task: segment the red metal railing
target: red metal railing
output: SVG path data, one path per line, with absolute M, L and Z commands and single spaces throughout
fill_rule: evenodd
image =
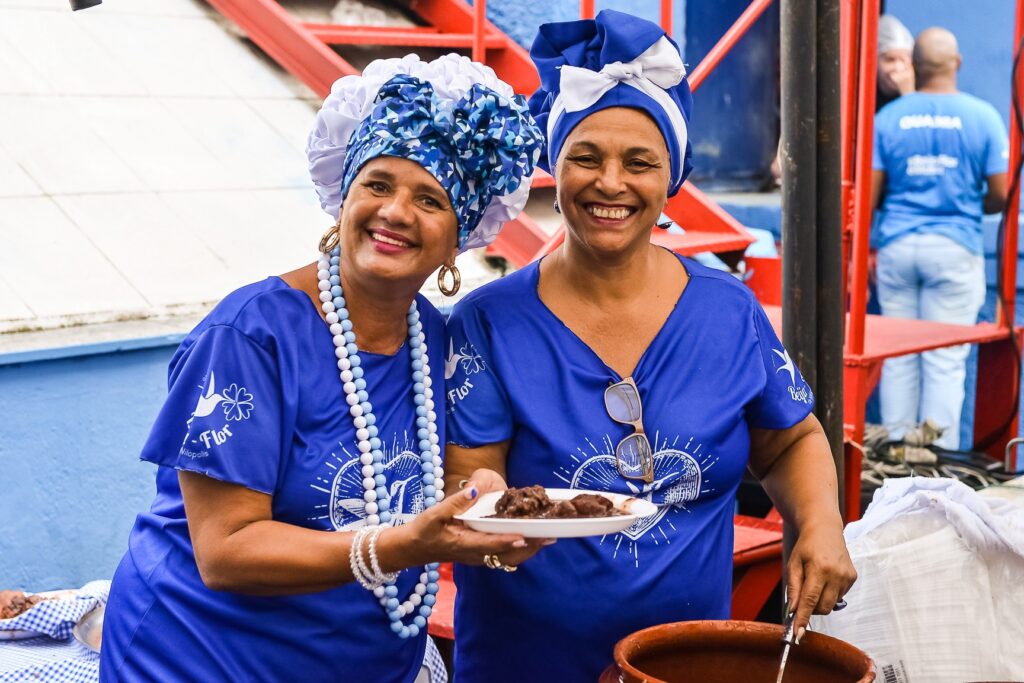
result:
M 842 169 L 841 173 L 842 277 L 841 290 L 844 294 L 844 306 L 849 284 L 849 263 L 852 246 L 854 203 L 854 126 L 849 124 L 856 119 L 857 106 L 856 87 L 859 51 L 856 37 L 859 31 L 860 21 L 855 0 L 840 0 L 840 54 L 841 122 L 841 159 Z
M 1009 197 L 1004 235 L 1003 252 L 1002 304 L 997 322 L 1009 329 L 1013 326 L 1015 319 L 1015 301 L 1017 278 L 1018 227 L 1020 194 L 1018 189 Z M 1015 169 L 1019 162 L 1021 141 L 1016 112 L 1011 102 L 1010 118 L 1009 151 L 1009 169 Z M 1013 51 L 1014 56 L 1024 35 L 1024 1 L 1019 0 L 1016 4 L 1015 27 Z M 1024 92 L 1024 77 L 1019 73 L 1015 73 L 1011 76 L 1015 80 L 1018 93 Z
M 474 0 L 473 5 L 473 30 L 472 59 L 477 62 L 482 63 L 486 62 L 485 28 L 486 22 L 486 0 Z
M 660 24 L 667 34 L 672 35 L 673 27 L 673 5 L 672 0 L 661 0 L 660 5 Z M 595 16 L 595 0 L 580 0 L 580 19 L 593 19 Z
M 850 311 L 846 352 L 858 355 L 863 354 L 868 281 L 869 236 L 872 210 L 870 201 L 873 130 L 876 94 L 877 52 L 877 21 L 879 14 L 879 0 L 863 0 L 860 30 L 859 78 L 857 82 L 857 111 L 853 191 L 854 198 L 853 221 L 854 229 L 852 263 L 850 282 Z
M 772 4 L 773 0 L 754 0 L 701 61 L 696 68 L 692 70 L 688 76 L 691 91 L 696 91 L 711 72 L 746 33 L 767 8 Z

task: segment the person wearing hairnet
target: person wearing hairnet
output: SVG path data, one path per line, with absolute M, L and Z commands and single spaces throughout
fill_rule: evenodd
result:
M 892 101 L 915 90 L 915 78 L 912 57 L 914 38 L 908 29 L 893 15 L 882 15 L 879 20 L 878 29 L 878 56 L 877 79 L 876 112 Z

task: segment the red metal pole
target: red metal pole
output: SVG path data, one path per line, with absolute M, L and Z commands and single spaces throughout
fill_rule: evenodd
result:
M 1002 252 L 1003 262 L 1000 266 L 1002 270 L 1002 306 L 999 317 L 999 324 L 1011 329 L 1015 319 L 1015 300 L 1017 277 L 1018 245 L 1018 227 L 1020 194 L 1018 189 L 1008 200 L 1007 214 Z M 1013 103 L 1011 103 L 1010 115 L 1009 152 L 1008 167 L 1012 173 L 1020 158 L 1021 141 Z M 1013 49 L 1014 56 L 1024 34 L 1024 0 L 1018 0 L 1016 4 L 1015 31 Z M 1018 92 L 1024 92 L 1024 80 L 1018 72 L 1011 75 L 1016 81 Z
M 717 65 L 767 8 L 773 0 L 754 0 L 703 59 L 696 68 L 691 71 L 688 77 L 691 91 L 695 91 Z
M 859 15 L 859 3 L 855 0 L 842 0 L 840 7 L 840 62 L 842 110 L 841 119 L 841 162 L 842 166 L 841 177 L 842 237 L 843 243 L 842 266 L 843 271 L 842 278 L 843 306 L 847 305 L 849 266 L 853 228 L 854 147 L 854 140 L 856 109 L 857 101 L 856 97 L 858 46 L 857 36 L 860 28 Z
M 473 35 L 472 60 L 481 63 L 485 63 L 486 57 L 485 31 L 486 19 L 486 0 L 474 0 L 473 5 Z
M 672 37 L 673 29 L 673 4 L 672 0 L 661 0 L 660 24 L 665 33 Z
M 856 141 L 854 201 L 854 226 L 850 300 L 849 332 L 847 354 L 859 355 L 863 353 L 866 310 L 870 226 L 872 211 L 870 204 L 874 113 L 876 97 L 877 45 L 877 26 L 879 14 L 879 0 L 863 0 L 861 19 Z
M 595 16 L 595 4 L 594 0 L 581 0 L 580 5 L 580 19 L 593 19 Z
M 359 74 L 358 70 L 308 31 L 274 0 L 208 0 L 213 7 L 244 30 L 251 40 L 279 64 L 309 87 L 321 97 L 328 95 L 335 80 L 344 75 Z

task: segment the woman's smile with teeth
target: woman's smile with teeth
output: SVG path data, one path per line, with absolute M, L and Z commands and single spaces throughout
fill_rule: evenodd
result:
M 631 208 L 624 207 L 606 207 L 592 204 L 587 206 L 587 211 L 591 214 L 599 218 L 619 220 L 627 218 L 632 212 Z
M 407 247 L 412 245 L 410 243 L 405 241 L 391 238 L 377 232 L 371 232 L 370 234 L 372 239 L 376 241 L 400 247 Z

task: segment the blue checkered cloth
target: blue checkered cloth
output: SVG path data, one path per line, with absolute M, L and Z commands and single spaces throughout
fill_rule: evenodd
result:
M 72 629 L 82 617 L 101 603 L 105 603 L 110 587 L 110 580 L 91 582 L 67 595 L 43 601 L 20 615 L 10 619 L 0 620 L 0 631 L 26 631 L 48 636 L 57 640 L 66 640 L 72 636 Z
M 12 683 L 48 681 L 59 681 L 63 683 L 96 683 L 99 679 L 100 655 L 88 649 L 76 640 L 56 641 L 45 636 L 27 640 L 0 642 L 0 683 Z
M 429 672 L 429 683 L 448 683 L 448 678 L 447 671 L 442 658 L 438 649 L 432 638 L 428 636 L 426 649 L 422 667 Z
M 58 681 L 70 683 L 94 683 L 98 680 L 99 656 L 71 637 L 73 627 L 86 614 L 106 601 L 111 581 L 104 580 L 89 583 L 77 590 L 40 603 L 17 617 L 0 621 L 0 683 L 14 683 L 24 681 Z M 25 640 L 4 640 L 4 632 L 11 636 L 16 631 L 42 634 Z

